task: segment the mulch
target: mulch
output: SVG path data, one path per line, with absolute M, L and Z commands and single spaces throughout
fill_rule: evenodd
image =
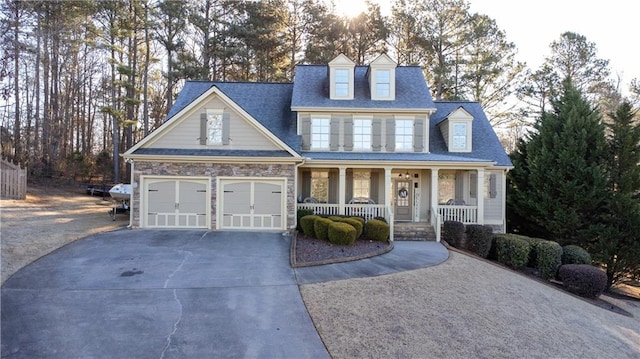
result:
M 292 236 L 291 261 L 293 267 L 301 267 L 336 263 L 356 260 L 368 258 L 389 252 L 393 248 L 393 244 L 365 239 L 359 239 L 352 245 L 336 245 L 326 241 L 306 236 L 301 233 L 297 233 Z

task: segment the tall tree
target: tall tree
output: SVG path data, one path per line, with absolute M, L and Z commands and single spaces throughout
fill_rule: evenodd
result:
M 616 112 L 609 114 L 610 120 L 608 126 L 608 154 L 607 171 L 609 176 L 610 192 L 605 218 L 607 222 L 607 230 L 592 246 L 596 258 L 606 266 L 609 287 L 634 271 L 640 269 L 640 124 L 635 118 L 635 114 L 629 101 L 624 101 L 618 108 Z
M 309 32 L 304 53 L 304 62 L 314 64 L 326 64 L 341 52 L 345 52 L 345 45 L 348 31 L 343 20 L 328 9 L 326 5 L 320 1 L 308 4 L 307 9 L 309 20 Z
M 510 212 L 528 220 L 518 228 L 524 233 L 557 241 L 562 244 L 576 244 L 585 246 L 590 243 L 597 234 L 599 223 L 593 218 L 603 211 L 607 196 L 607 179 L 605 168 L 607 158 L 604 127 L 599 112 L 591 106 L 578 90 L 566 81 L 561 96 L 552 102 L 554 111 L 544 113 L 535 124 L 527 141 L 519 144 L 519 151 L 512 155 L 515 168 L 509 173 L 510 185 L 510 195 L 507 199 Z
M 347 30 L 349 35 L 347 45 L 347 51 L 346 55 L 356 62 L 357 65 L 364 65 L 368 62 L 374 59 L 381 53 L 386 51 L 386 42 L 389 32 L 387 22 L 381 11 L 380 6 L 367 0 L 367 11 L 347 20 Z
M 167 70 L 166 74 L 168 86 L 167 97 L 167 108 L 171 108 L 174 96 L 174 87 L 178 78 L 175 66 L 176 61 L 175 57 L 182 48 L 184 44 L 184 38 L 183 38 L 187 23 L 187 8 L 185 0 L 162 0 L 158 2 L 155 13 L 157 25 L 155 39 L 160 43 L 166 52 L 167 66 Z
M 389 35 L 388 42 L 396 56 L 396 62 L 401 65 L 418 65 L 426 62 L 426 49 L 427 47 L 426 40 L 423 36 L 422 24 L 416 3 L 411 1 L 403 0 L 396 0 L 393 4 L 391 9 L 392 13 L 389 25 Z

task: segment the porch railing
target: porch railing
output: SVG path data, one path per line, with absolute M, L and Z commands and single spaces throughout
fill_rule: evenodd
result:
M 366 220 L 372 219 L 376 217 L 386 217 L 386 208 L 384 204 L 344 204 L 344 215 L 351 216 L 358 216 L 362 217 Z M 332 215 L 341 215 L 340 206 L 339 204 L 311 203 L 297 203 L 297 209 L 309 209 L 313 210 L 314 214 L 331 216 Z
M 456 221 L 461 222 L 465 224 L 473 224 L 477 223 L 477 206 L 457 205 L 438 205 L 438 213 L 441 217 L 443 221 Z
M 430 213 L 431 211 L 431 224 L 434 229 L 436 237 L 436 241 L 440 243 L 441 237 L 441 230 L 442 218 L 440 214 L 436 212 L 434 208 L 432 207 Z

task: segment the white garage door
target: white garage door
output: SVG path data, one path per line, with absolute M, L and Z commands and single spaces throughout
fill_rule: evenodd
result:
M 163 178 L 159 179 L 146 179 L 144 183 L 144 193 L 146 196 L 146 208 L 145 223 L 146 227 L 183 228 L 209 228 L 209 211 L 207 206 L 209 195 L 209 185 L 207 180 L 198 180 Z
M 285 197 L 284 180 L 222 180 L 220 183 L 222 196 L 219 203 L 222 210 L 219 228 L 224 229 L 284 229 L 285 225 L 284 203 Z

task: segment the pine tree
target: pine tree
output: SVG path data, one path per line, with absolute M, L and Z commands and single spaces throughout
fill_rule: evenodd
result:
M 530 136 L 528 142 L 521 144 L 519 151 L 512 156 L 517 169 L 510 174 L 511 192 L 512 197 L 509 201 L 510 211 L 527 220 L 522 229 L 525 234 L 540 236 L 564 244 L 576 244 L 589 247 L 602 225 L 595 220 L 604 210 L 608 191 L 605 164 L 606 155 L 605 130 L 598 112 L 587 101 L 576 88 L 567 82 L 559 99 L 553 102 L 553 112 L 544 113 L 534 126 L 534 131 Z
M 594 246 L 595 258 L 606 266 L 608 281 L 608 287 L 617 282 L 633 271 L 640 269 L 640 123 L 634 121 L 635 114 L 630 103 L 625 100 L 618 108 L 616 112 L 609 115 L 611 122 L 607 126 L 609 131 L 608 144 L 609 160 L 607 164 L 607 171 L 609 175 L 610 195 L 608 199 L 606 218 L 607 224 L 606 234 L 600 237 L 598 242 Z

